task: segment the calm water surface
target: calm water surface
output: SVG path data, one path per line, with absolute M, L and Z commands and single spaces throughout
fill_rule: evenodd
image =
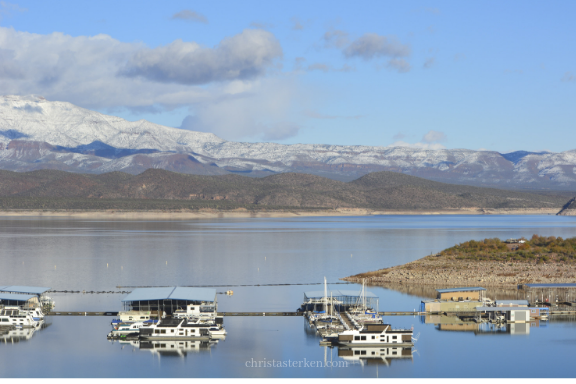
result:
M 283 219 L 255 219 L 179 221 L 104 221 L 45 218 L 0 218 L 0 285 L 22 285 L 45 286 L 58 290 L 116 291 L 118 286 L 218 285 L 217 291 L 234 290 L 233 297 L 218 295 L 220 311 L 293 311 L 301 304 L 304 291 L 323 289 L 316 284 L 326 276 L 329 282 L 337 283 L 341 277 L 408 262 L 469 239 L 529 237 L 533 234 L 576 237 L 576 218 L 549 216 L 381 216 Z M 339 356 L 338 348 L 320 347 L 318 338 L 299 317 L 229 317 L 225 319 L 228 337 L 214 345 L 199 345 L 174 353 L 158 353 L 133 345 L 106 341 L 110 317 L 54 317 L 49 326 L 18 343 L 0 343 L 0 377 L 550 377 L 574 377 L 572 366 L 562 363 L 576 352 L 576 322 L 560 319 L 545 326 L 531 327 L 529 334 L 517 335 L 509 331 L 492 333 L 444 331 L 415 317 L 394 317 L 385 320 L 395 327 L 413 327 L 419 335 L 413 358 L 347 360 Z M 121 294 L 54 294 L 58 311 L 116 311 L 121 309 Z M 400 311 L 417 309 L 422 298 L 382 288 L 370 288 L 380 299 L 380 310 Z M 256 367 L 258 361 L 292 363 L 302 367 Z M 275 283 L 305 284 L 273 287 L 238 286 Z M 359 289 L 357 284 L 345 289 Z M 345 286 L 331 285 L 335 290 Z

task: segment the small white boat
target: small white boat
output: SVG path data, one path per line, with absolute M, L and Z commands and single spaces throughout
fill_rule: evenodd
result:
M 116 338 L 121 337 L 124 335 L 135 334 L 139 334 L 141 327 L 148 327 L 152 325 L 152 323 L 137 322 L 133 323 L 123 323 L 119 324 L 118 328 L 110 332 L 107 337 L 110 338 Z
M 114 329 L 116 329 L 121 325 L 119 324 L 140 322 L 149 323 L 154 323 L 158 321 L 151 311 L 125 311 L 118 313 L 118 318 L 112 320 L 111 324 Z M 164 318 L 166 315 L 165 311 L 162 317 Z
M 216 339 L 225 339 L 227 332 L 224 328 L 223 326 L 213 325 L 208 328 L 211 338 Z

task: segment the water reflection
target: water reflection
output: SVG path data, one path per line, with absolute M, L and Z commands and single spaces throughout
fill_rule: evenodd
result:
M 37 331 L 47 328 L 51 323 L 45 319 L 38 321 L 35 326 L 31 327 L 0 327 L 0 343 L 9 344 L 16 343 L 22 341 L 27 341 L 31 339 Z
M 121 350 L 127 349 L 133 351 L 147 351 L 156 356 L 169 357 L 179 357 L 184 358 L 190 353 L 201 353 L 210 352 L 211 348 L 217 345 L 220 340 L 224 340 L 226 338 L 223 338 L 219 340 L 199 341 L 201 340 L 186 341 L 144 340 L 129 340 L 111 341 L 111 343 L 117 343 L 121 345 Z
M 412 347 L 343 347 L 338 347 L 338 357 L 350 363 L 369 364 L 380 364 L 388 366 L 395 360 L 407 360 L 412 361 L 416 349 Z
M 453 285 L 438 284 L 434 285 L 415 285 L 396 283 L 391 283 L 371 284 L 367 282 L 367 287 L 380 287 L 417 297 L 435 299 L 438 293 L 437 289 L 453 288 L 458 287 Z M 516 288 L 514 288 L 484 287 L 486 288 L 486 292 L 485 296 L 490 298 L 493 300 L 511 300 L 522 299 L 521 294 Z
M 474 321 L 457 316 L 437 315 L 427 315 L 421 317 L 421 322 L 425 324 L 433 324 L 438 331 L 457 332 L 470 332 L 476 335 L 530 335 L 530 328 L 546 327 L 548 322 L 535 319 L 528 322 L 520 323 L 496 323 L 478 320 Z

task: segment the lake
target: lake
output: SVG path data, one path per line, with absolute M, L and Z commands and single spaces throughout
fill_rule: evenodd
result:
M 333 289 L 360 289 L 359 285 L 335 285 L 345 276 L 405 263 L 470 239 L 528 237 L 535 235 L 576 237 L 576 217 L 546 216 L 456 216 L 392 216 L 267 219 L 227 219 L 172 221 L 113 221 L 52 218 L 24 218 L 0 217 L 0 285 L 26 285 L 51 287 L 56 290 L 127 291 L 133 286 L 215 285 L 218 292 L 234 290 L 233 296 L 218 295 L 219 311 L 293 311 L 301 305 L 304 291 L 324 289 L 320 284 L 325 276 Z M 212 345 L 192 345 L 170 352 L 161 352 L 126 343 L 109 342 L 105 336 L 110 330 L 111 317 L 52 317 L 47 327 L 22 338 L 19 342 L 0 343 L 0 377 L 412 377 L 574 377 L 572 366 L 562 363 L 576 352 L 576 321 L 558 318 L 520 333 L 510 329 L 451 331 L 446 327 L 423 323 L 419 317 L 397 316 L 384 319 L 395 327 L 412 327 L 419 336 L 411 357 L 383 359 L 351 358 L 337 348 L 319 347 L 320 339 L 300 317 L 225 317 L 227 339 Z M 89 294 L 54 293 L 58 311 L 119 311 L 124 293 Z M 422 296 L 371 286 L 370 291 L 378 295 L 380 311 L 411 311 L 419 306 Z M 257 286 L 263 284 L 299 284 L 283 286 Z

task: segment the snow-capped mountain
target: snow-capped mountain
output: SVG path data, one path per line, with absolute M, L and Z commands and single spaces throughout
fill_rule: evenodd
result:
M 274 143 L 246 143 L 226 141 L 210 133 L 196 132 L 162 126 L 143 120 L 133 122 L 81 108 L 66 102 L 52 102 L 36 96 L 1 96 L 0 101 L 0 168 L 21 171 L 49 168 L 88 173 L 119 171 L 139 173 L 148 168 L 161 168 L 185 173 L 204 174 L 225 174 L 231 172 L 257 176 L 280 172 L 306 172 L 343 180 L 350 180 L 373 171 L 390 170 L 446 182 L 507 187 L 559 188 L 566 189 L 576 187 L 576 150 L 559 153 L 533 153 L 521 151 L 505 155 L 492 151 L 477 151 L 461 149 L 427 150 L 403 147 L 342 146 L 334 145 L 308 144 L 283 145 Z

